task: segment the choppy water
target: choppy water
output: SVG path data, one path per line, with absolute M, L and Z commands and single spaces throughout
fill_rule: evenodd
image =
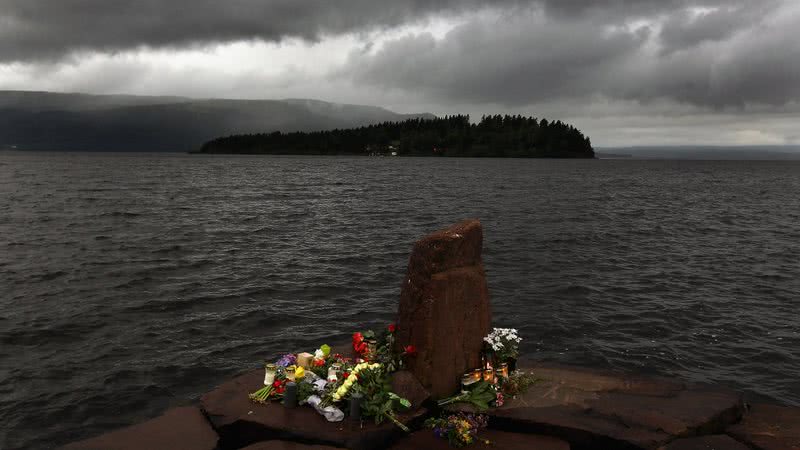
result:
M 0 153 L 0 448 L 47 448 L 159 414 L 166 407 L 191 401 L 224 379 L 284 350 L 294 350 L 345 337 L 354 329 L 383 325 L 393 318 L 411 243 L 421 235 L 466 217 L 481 217 L 485 227 L 485 261 L 497 324 L 521 328 L 526 352 L 545 359 L 674 375 L 692 381 L 721 382 L 777 401 L 800 405 L 800 327 L 797 310 L 800 285 L 800 162 L 592 161 L 248 157 L 11 153 Z

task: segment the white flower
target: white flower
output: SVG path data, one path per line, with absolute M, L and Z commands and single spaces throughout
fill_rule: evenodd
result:
M 320 349 L 315 350 L 314 359 L 324 359 L 324 352 Z

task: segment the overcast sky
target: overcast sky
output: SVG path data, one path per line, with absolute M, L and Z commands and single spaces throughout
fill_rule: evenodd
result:
M 12 89 L 242 98 L 306 98 L 383 106 L 399 112 L 468 113 L 478 118 L 483 113 L 519 113 L 568 121 L 589 134 L 595 146 L 658 144 L 800 144 L 800 0 L 443 0 L 134 0 L 0 0 L 0 89 Z

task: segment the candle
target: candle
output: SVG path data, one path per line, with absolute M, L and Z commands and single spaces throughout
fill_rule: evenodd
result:
M 338 379 L 338 375 L 341 368 L 341 364 L 335 363 L 330 366 L 328 370 L 327 381 L 330 383 L 334 383 L 339 380 Z
M 486 362 L 483 371 L 483 380 L 488 382 L 493 384 L 495 375 L 494 370 L 489 362 Z
M 361 419 L 361 404 L 363 399 L 363 395 L 359 393 L 353 393 L 350 398 L 350 412 L 349 410 L 351 420 L 356 421 Z
M 275 377 L 277 369 L 277 365 L 270 363 L 265 365 L 265 370 L 264 385 L 271 385 L 275 381 Z
M 314 356 L 314 355 L 311 354 L 306 352 L 304 352 L 297 355 L 297 365 L 298 365 L 307 369 L 311 367 Z
M 292 382 L 288 382 L 285 387 L 284 395 L 283 400 L 283 405 L 288 408 L 294 408 L 297 404 L 297 397 L 298 389 L 296 383 Z
M 285 376 L 287 380 L 291 381 L 295 381 L 295 376 L 296 370 L 295 366 L 290 366 L 285 369 Z
M 475 383 L 477 381 L 473 376 L 473 374 L 471 370 L 470 372 L 466 372 L 462 377 L 461 379 L 462 391 L 466 392 L 468 389 L 468 387 Z
M 366 339 L 365 341 L 367 345 L 367 353 L 370 359 L 374 360 L 376 358 L 377 354 L 377 340 L 375 339 Z
M 498 374 L 503 378 L 508 379 L 509 377 L 509 371 L 508 364 L 506 363 L 501 363 L 499 368 L 498 370 Z

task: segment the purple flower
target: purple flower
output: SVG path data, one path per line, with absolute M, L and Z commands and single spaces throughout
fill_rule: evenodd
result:
M 287 367 L 296 364 L 296 356 L 293 354 L 287 354 L 283 356 L 276 362 L 276 365 L 283 367 Z

